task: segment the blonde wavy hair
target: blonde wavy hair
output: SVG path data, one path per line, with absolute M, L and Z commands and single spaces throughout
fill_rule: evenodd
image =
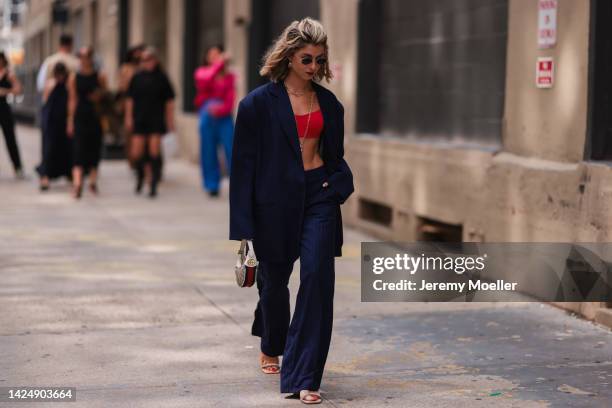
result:
M 289 72 L 289 60 L 300 49 L 308 45 L 323 46 L 327 60 L 319 69 L 314 78 L 315 82 L 324 79 L 329 82 L 333 77 L 329 64 L 328 52 L 327 35 L 321 23 L 308 17 L 298 21 L 294 21 L 288 26 L 284 30 L 274 43 L 267 51 L 262 60 L 262 67 L 258 73 L 262 76 L 267 77 L 274 82 L 282 81 L 286 78 Z

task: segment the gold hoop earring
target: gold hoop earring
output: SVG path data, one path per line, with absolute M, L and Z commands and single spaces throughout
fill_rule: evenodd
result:
M 289 61 L 288 66 L 289 67 L 291 68 L 292 67 L 292 63 L 293 62 Z

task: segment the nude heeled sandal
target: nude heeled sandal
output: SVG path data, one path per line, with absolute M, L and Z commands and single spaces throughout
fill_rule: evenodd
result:
M 300 400 L 302 403 L 307 404 L 318 404 L 322 403 L 322 398 L 319 391 L 301 390 L 299 394 Z

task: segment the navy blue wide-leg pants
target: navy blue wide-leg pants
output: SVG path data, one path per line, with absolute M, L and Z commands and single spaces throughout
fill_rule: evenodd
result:
M 306 200 L 301 242 L 300 265 L 300 284 L 293 316 L 290 324 L 290 309 L 288 284 L 294 262 L 274 263 L 260 261 L 257 282 L 260 298 L 255 313 L 252 334 L 261 337 L 261 351 L 268 356 L 283 355 L 281 371 L 281 393 L 289 393 L 319 389 L 330 344 L 333 320 L 333 303 L 335 274 L 334 267 L 334 250 L 337 208 L 339 204 L 334 198 L 333 192 L 322 186 L 327 177 L 324 167 L 306 171 Z

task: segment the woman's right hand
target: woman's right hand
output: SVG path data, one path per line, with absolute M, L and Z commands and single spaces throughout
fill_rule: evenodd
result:
M 127 118 L 126 119 L 124 123 L 125 130 L 130 133 L 133 131 L 133 122 L 131 119 Z

